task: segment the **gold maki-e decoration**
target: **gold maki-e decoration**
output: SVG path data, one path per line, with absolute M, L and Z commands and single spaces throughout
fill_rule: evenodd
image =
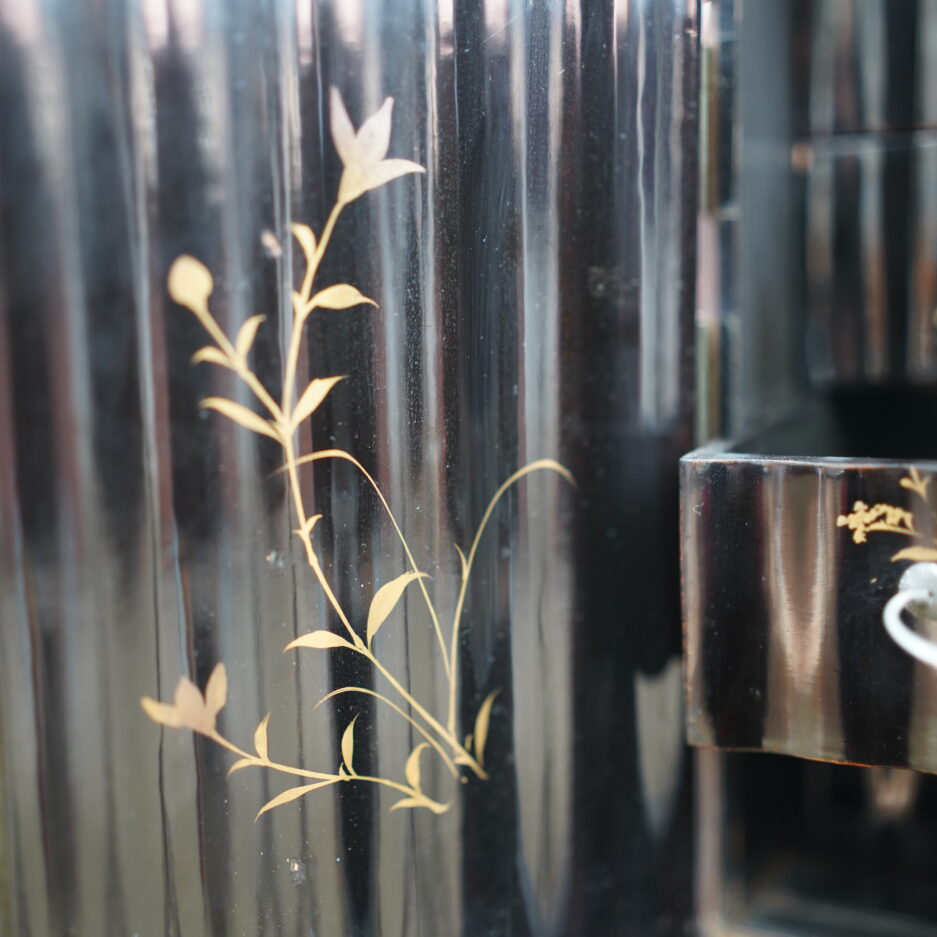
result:
M 254 731 L 253 754 L 228 739 L 217 729 L 217 718 L 226 701 L 228 689 L 225 666 L 217 663 L 202 693 L 187 677 L 181 677 L 172 704 L 145 697 L 140 700 L 145 713 L 158 724 L 197 732 L 238 756 L 228 774 L 250 767 L 263 768 L 303 780 L 263 805 L 256 816 L 318 789 L 341 783 L 373 783 L 398 792 L 401 796 L 391 808 L 423 808 L 443 814 L 452 804 L 424 791 L 420 761 L 427 749 L 435 754 L 455 780 L 486 779 L 485 750 L 496 689 L 488 694 L 477 711 L 472 731 L 462 737 L 458 721 L 460 628 L 467 589 L 481 538 L 498 502 L 513 485 L 532 472 L 548 470 L 574 482 L 568 470 L 551 458 L 532 461 L 515 472 L 496 490 L 483 515 L 467 552 L 456 546 L 461 573 L 453 620 L 446 636 L 427 586 L 428 575 L 422 571 L 388 502 L 374 478 L 352 454 L 339 448 L 301 454 L 295 436 L 344 376 L 315 378 L 297 394 L 296 377 L 304 326 L 317 309 L 338 310 L 375 302 L 349 283 L 318 287 L 317 275 L 343 208 L 363 194 L 401 176 L 425 172 L 422 166 L 408 160 L 386 158 L 390 140 L 393 99 L 389 99 L 355 131 L 337 89 L 331 89 L 330 122 L 333 143 L 343 165 L 336 201 L 319 236 L 308 226 L 294 223 L 290 229 L 306 261 L 300 289 L 292 291 L 293 318 L 280 400 L 266 388 L 249 363 L 251 349 L 265 316 L 251 316 L 231 340 L 208 309 L 214 283 L 211 273 L 198 259 L 183 255 L 174 262 L 167 278 L 171 298 L 194 313 L 213 341 L 196 352 L 192 361 L 210 363 L 232 370 L 254 396 L 259 411 L 224 397 L 209 397 L 200 403 L 249 431 L 270 438 L 281 447 L 296 526 L 294 532 L 302 544 L 306 562 L 344 630 L 315 630 L 293 640 L 284 648 L 350 652 L 365 658 L 388 684 L 386 693 L 359 686 L 343 686 L 326 695 L 320 702 L 342 694 L 365 694 L 394 710 L 422 739 L 403 760 L 402 779 L 359 774 L 355 767 L 355 715 L 342 732 L 340 765 L 333 771 L 315 771 L 278 762 L 268 752 L 268 713 Z M 379 587 L 372 597 L 363 628 L 355 626 L 330 585 L 312 539 L 320 515 L 307 513 L 300 482 L 300 467 L 316 461 L 335 459 L 351 463 L 374 489 L 404 550 L 409 569 Z M 447 713 L 434 715 L 382 661 L 376 643 L 379 632 L 407 590 L 415 584 L 429 612 L 437 648 L 448 686 Z
M 837 527 L 847 527 L 852 533 L 852 539 L 857 545 L 867 542 L 869 534 L 878 532 L 902 535 L 918 542 L 902 549 L 892 556 L 892 561 L 937 561 L 937 541 L 932 536 L 929 540 L 917 529 L 913 512 L 899 506 L 886 503 L 877 503 L 871 506 L 860 500 L 856 500 L 851 512 L 837 516 Z M 929 508 L 928 489 L 930 478 L 921 474 L 916 467 L 911 467 L 908 475 L 900 479 L 899 486 L 912 492 L 925 508 Z

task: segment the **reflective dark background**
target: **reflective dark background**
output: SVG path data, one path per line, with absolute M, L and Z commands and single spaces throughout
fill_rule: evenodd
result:
M 692 330 L 696 196 L 697 4 L 691 0 L 280 2 L 276 0 L 0 0 L 0 932 L 23 936 L 294 935 L 298 937 L 684 934 L 691 906 L 688 762 L 681 729 L 676 505 L 677 457 L 692 444 Z M 192 316 L 167 298 L 165 273 L 179 253 L 195 254 L 215 273 L 214 312 L 230 334 L 253 313 L 267 314 L 253 358 L 259 376 L 278 388 L 289 328 L 289 288 L 296 278 L 287 232 L 293 219 L 322 228 L 341 169 L 327 131 L 329 86 L 339 87 L 356 126 L 390 94 L 395 100 L 391 154 L 427 167 L 359 200 L 343 216 L 321 278 L 352 281 L 381 305 L 318 316 L 302 358 L 301 376 L 350 375 L 312 420 L 315 444 L 347 447 L 376 475 L 425 567 L 446 620 L 459 586 L 454 543 L 466 544 L 493 490 L 523 462 L 558 458 L 576 475 L 576 491 L 545 475 L 524 483 L 506 500 L 482 548 L 468 604 L 461 672 L 465 718 L 498 686 L 488 749 L 493 778 L 464 788 L 448 815 L 387 811 L 391 799 L 359 784 L 314 794 L 253 821 L 256 811 L 283 783 L 257 771 L 224 777 L 232 759 L 213 745 L 148 722 L 136 702 L 143 693 L 169 699 L 182 673 L 202 685 L 217 660 L 227 664 L 232 693 L 221 719 L 227 735 L 244 743 L 268 710 L 276 757 L 313 768 L 334 764 L 341 728 L 360 710 L 359 771 L 402 760 L 409 738 L 395 715 L 357 701 L 312 709 L 322 693 L 347 682 L 379 685 L 339 655 L 280 653 L 288 639 L 331 621 L 321 593 L 298 554 L 276 448 L 197 406 L 204 395 L 236 393 L 227 372 L 189 363 L 204 337 Z M 345 465 L 307 471 L 308 501 L 324 516 L 318 542 L 340 599 L 363 616 L 373 585 L 403 571 L 403 558 L 374 497 Z M 430 705 L 445 698 L 423 606 L 411 598 L 384 645 L 393 666 Z

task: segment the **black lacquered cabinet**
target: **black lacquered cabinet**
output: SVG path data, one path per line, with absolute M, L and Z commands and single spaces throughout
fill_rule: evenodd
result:
M 684 935 L 692 925 L 690 757 L 682 737 L 676 460 L 692 445 L 699 9 L 688 2 L 199 2 L 7 0 L 0 9 L 0 932 L 18 935 L 294 935 L 303 936 Z
M 704 934 L 921 935 L 937 933 L 937 913 L 931 889 L 935 795 L 932 750 L 935 723 L 932 607 L 934 419 L 932 270 L 934 253 L 928 216 L 936 6 L 929 0 L 858 4 L 829 0 L 739 5 L 721 0 L 704 5 L 701 60 L 703 182 L 699 251 L 700 447 L 681 459 L 687 735 L 699 749 L 696 759 L 698 926 Z
M 933 124 L 936 0 L 700 0 L 282 2 L 278 0 L 0 0 L 0 933 L 25 937 L 258 935 L 310 937 L 591 937 L 935 934 L 937 674 L 927 661 L 933 611 L 925 566 L 935 555 Z

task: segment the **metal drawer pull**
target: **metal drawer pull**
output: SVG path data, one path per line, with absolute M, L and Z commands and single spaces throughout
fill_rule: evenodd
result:
M 906 609 L 917 617 L 937 622 L 937 563 L 917 563 L 908 568 L 899 582 L 899 591 L 886 603 L 883 613 L 884 625 L 892 639 L 909 654 L 932 667 L 937 668 L 937 643 L 922 636 L 906 626 L 901 613 Z

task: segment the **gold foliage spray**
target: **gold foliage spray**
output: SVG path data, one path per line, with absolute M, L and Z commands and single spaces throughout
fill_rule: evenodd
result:
M 295 439 L 298 428 L 311 417 L 344 376 L 316 378 L 294 396 L 300 350 L 305 324 L 316 309 L 339 310 L 363 304 L 378 305 L 347 282 L 319 288 L 316 279 L 342 209 L 363 194 L 401 176 L 425 172 L 422 166 L 407 160 L 386 158 L 390 140 L 393 99 L 389 99 L 355 131 L 337 90 L 331 89 L 331 136 L 343 168 L 335 203 L 318 238 L 310 227 L 295 223 L 290 229 L 306 261 L 300 289 L 292 292 L 293 318 L 280 401 L 275 399 L 248 364 L 252 346 L 265 317 L 257 314 L 245 321 L 233 341 L 224 333 L 208 307 L 215 283 L 209 270 L 194 257 L 183 256 L 174 261 L 167 280 L 171 298 L 194 313 L 213 342 L 194 354 L 193 363 L 210 363 L 233 371 L 255 397 L 261 412 L 226 398 L 208 397 L 201 403 L 249 431 L 270 438 L 281 447 L 296 524 L 294 532 L 302 544 L 306 562 L 343 627 L 343 633 L 318 629 L 297 638 L 284 648 L 352 652 L 366 659 L 388 685 L 386 694 L 358 686 L 344 686 L 326 695 L 321 702 L 342 694 L 367 694 L 398 713 L 422 739 L 404 759 L 402 779 L 358 774 L 355 765 L 355 715 L 341 737 L 341 762 L 335 771 L 314 771 L 278 762 L 270 756 L 268 742 L 269 713 L 255 729 L 252 754 L 220 734 L 216 720 L 227 699 L 227 676 L 223 663 L 216 664 L 202 693 L 189 678 L 180 679 L 172 704 L 143 697 L 140 705 L 154 722 L 199 733 L 238 756 L 228 774 L 255 766 L 300 779 L 305 783 L 287 789 L 261 807 L 257 816 L 313 791 L 340 783 L 370 783 L 394 790 L 401 796 L 391 808 L 423 808 L 443 814 L 452 804 L 424 791 L 420 761 L 427 749 L 436 755 L 455 779 L 486 779 L 485 750 L 496 689 L 479 706 L 472 731 L 462 738 L 457 717 L 460 630 L 465 598 L 480 540 L 497 504 L 511 486 L 534 471 L 548 470 L 574 482 L 568 470 L 550 458 L 533 461 L 518 470 L 499 487 L 486 508 L 467 553 L 456 546 L 461 573 L 454 615 L 447 639 L 422 572 L 386 498 L 372 476 L 352 454 L 337 448 L 299 454 Z M 340 603 L 325 574 L 312 539 L 320 515 L 307 513 L 300 483 L 301 466 L 324 459 L 349 461 L 374 489 L 403 548 L 410 569 L 379 587 L 371 600 L 362 634 Z M 381 629 L 408 588 L 417 587 L 428 609 L 448 689 L 447 712 L 437 715 L 421 704 L 381 660 L 374 644 Z

